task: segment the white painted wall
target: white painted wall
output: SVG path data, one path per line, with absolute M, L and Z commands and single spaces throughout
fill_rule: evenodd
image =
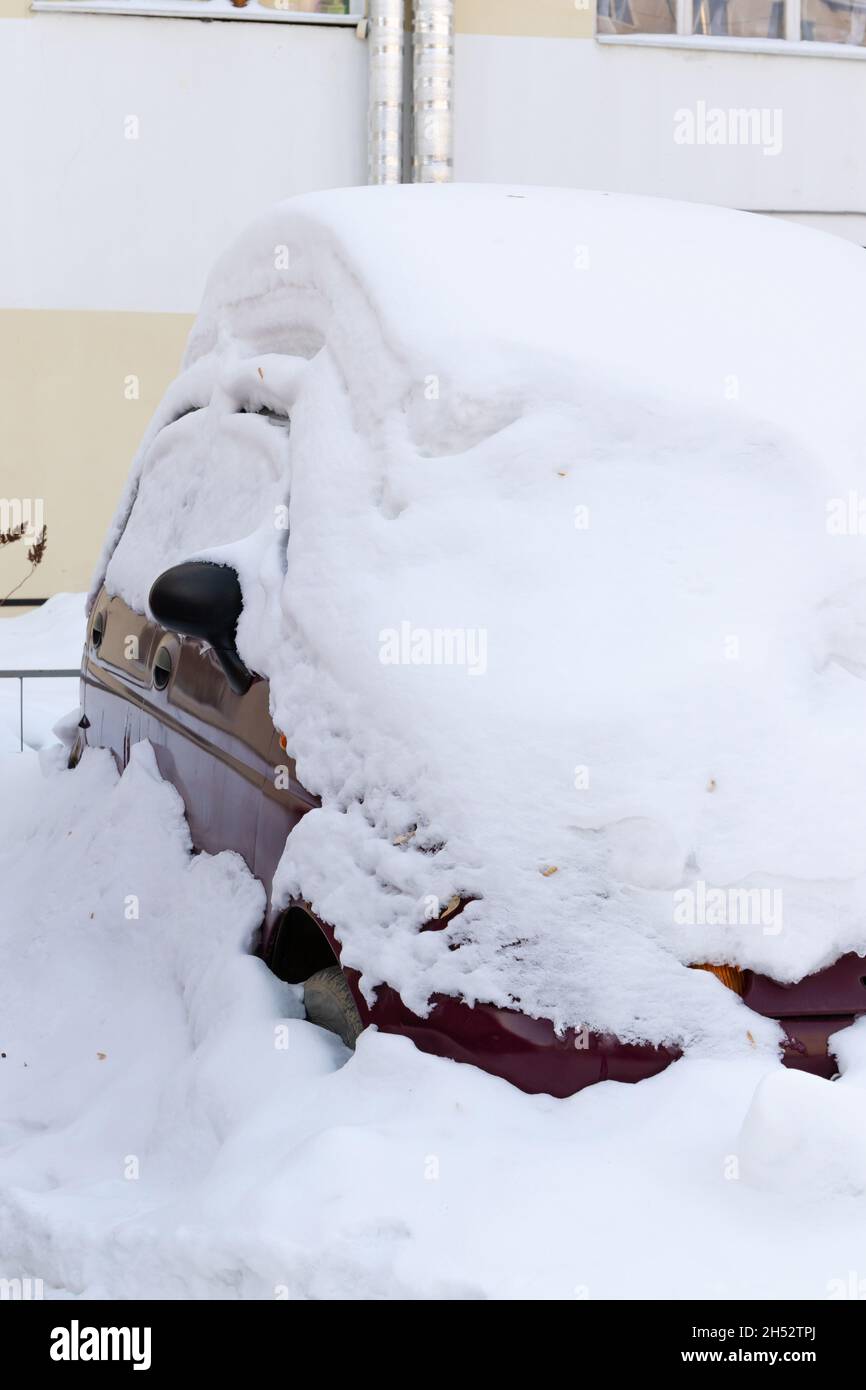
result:
M 755 210 L 866 214 L 866 64 L 855 59 L 597 44 L 593 39 L 518 38 L 458 35 L 456 46 L 456 172 L 459 179 L 573 185 L 710 202 Z M 695 108 L 698 101 L 723 108 L 764 107 L 782 110 L 782 153 L 767 157 L 756 147 L 686 146 L 673 143 L 674 113 L 681 108 Z M 804 219 L 864 240 L 864 216 L 857 219 Z
M 23 0 L 0 0 L 0 172 L 3 180 L 0 255 L 0 493 L 45 499 L 50 535 L 47 563 L 27 585 L 25 597 L 85 586 L 126 469 L 152 410 L 179 365 L 187 315 L 196 312 L 209 266 L 238 231 L 261 210 L 297 191 L 364 182 L 366 174 L 366 49 L 351 29 L 274 23 L 38 13 L 26 18 L 2 17 Z M 458 34 L 456 46 L 456 176 L 465 180 L 569 184 L 781 210 L 866 241 L 866 66 L 858 60 L 598 45 L 592 38 L 535 38 Z M 782 108 L 783 151 L 767 158 L 759 148 L 683 147 L 673 141 L 674 111 L 697 104 Z M 0 593 L 22 577 L 12 548 L 0 565 Z M 140 400 L 124 395 L 128 373 L 141 383 Z M 128 116 L 139 120 L 138 140 L 126 139 Z
M 194 311 L 209 264 L 239 229 L 262 208 L 295 191 L 363 182 L 365 175 L 366 50 L 352 28 L 42 13 L 1 23 L 0 122 L 6 209 L 0 228 L 0 307 Z M 586 40 L 458 34 L 456 48 L 456 176 L 466 180 L 567 184 L 640 192 L 806 215 L 806 219 L 862 239 L 866 209 L 866 66 L 855 60 L 604 45 Z M 725 107 L 779 107 L 783 121 L 783 151 L 771 158 L 758 147 L 680 146 L 673 141 L 674 111 L 700 102 Z M 139 139 L 124 138 L 128 116 L 139 118 Z
M 366 170 L 366 51 L 351 28 L 41 13 L 0 23 L 0 111 L 4 213 L 0 226 L 0 307 L 195 311 L 210 263 L 259 210 L 294 192 L 364 182 Z M 125 118 L 138 117 L 139 139 L 125 139 Z

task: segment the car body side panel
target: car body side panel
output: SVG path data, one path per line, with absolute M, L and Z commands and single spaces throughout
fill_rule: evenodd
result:
M 624 1043 L 613 1036 L 569 1029 L 558 1035 L 551 1022 L 487 1004 L 471 1007 L 455 997 L 433 996 L 428 1016 L 422 1019 L 410 1011 L 393 988 L 377 987 L 375 1004 L 362 1010 L 362 1020 L 384 1031 L 408 1036 L 423 1051 L 478 1066 L 529 1093 L 546 1093 L 562 1099 L 602 1079 L 635 1082 L 657 1074 L 680 1056 L 679 1049 Z M 346 972 L 358 995 L 356 972 Z
M 854 953 L 847 953 L 830 966 L 805 978 L 794 985 L 780 983 L 762 975 L 750 974 L 747 980 L 743 997 L 748 1006 L 763 1015 L 784 1020 L 788 1017 L 828 1016 L 866 1011 L 866 959 Z
M 119 599 L 99 596 L 92 613 L 105 612 L 105 631 L 98 651 L 91 641 L 92 617 L 83 669 L 83 711 L 88 723 L 86 743 L 112 749 L 121 768 L 127 763 L 131 744 L 145 738 L 152 744 L 161 774 L 176 787 L 184 802 L 195 848 L 213 853 L 228 849 L 238 851 L 269 892 L 274 872 L 291 826 L 316 802 L 297 782 L 293 764 L 282 750 L 270 716 L 268 683 L 258 678 L 243 696 L 233 693 L 213 652 L 193 639 L 179 639 L 133 611 Z M 172 672 L 166 689 L 158 690 L 151 681 L 156 652 L 164 648 L 172 655 Z
M 200 642 L 176 637 L 122 603 L 101 593 L 92 611 L 106 615 L 105 631 L 98 651 L 92 643 L 92 616 L 81 674 L 86 743 L 111 749 L 122 768 L 136 740 L 150 740 L 162 775 L 176 787 L 184 802 L 194 846 L 207 852 L 238 851 L 267 889 L 269 904 L 260 946 L 264 959 L 272 961 L 282 912 L 270 903 L 273 875 L 292 827 L 319 802 L 300 785 L 270 716 L 268 681 L 256 679 L 246 695 L 233 694 L 213 653 Z M 471 1007 L 457 998 L 434 996 L 426 1019 L 410 1011 L 393 988 L 378 986 L 372 1004 L 363 997 L 356 970 L 345 971 L 364 1024 L 410 1038 L 421 1050 L 478 1066 L 528 1092 L 565 1097 L 599 1080 L 637 1081 L 658 1073 L 680 1055 L 676 1048 L 624 1043 L 611 1036 L 568 1030 L 559 1036 L 550 1022 L 486 1004 Z M 795 986 L 783 986 L 747 971 L 743 1000 L 758 1013 L 781 1019 L 787 1035 L 785 1064 L 829 1078 L 837 1069 L 826 1040 L 866 1009 L 866 962 L 853 954 Z M 172 673 L 165 690 L 155 689 L 152 676 L 155 655 L 164 646 L 172 656 Z M 339 960 L 341 946 L 331 927 L 303 904 Z

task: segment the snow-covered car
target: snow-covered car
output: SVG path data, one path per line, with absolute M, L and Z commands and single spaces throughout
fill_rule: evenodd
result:
M 410 1036 L 420 1048 L 488 1069 L 527 1090 L 565 1096 L 598 1079 L 640 1080 L 681 1056 L 782 1049 L 788 1063 L 829 1077 L 836 1067 L 827 1039 L 866 1009 L 866 855 L 861 828 L 865 772 L 866 568 L 855 494 L 866 486 L 862 329 L 866 275 L 861 249 L 787 224 L 718 209 L 570 190 L 457 186 L 348 190 L 293 198 L 259 221 L 214 268 L 181 370 L 151 422 L 108 537 L 91 596 L 76 762 L 86 744 L 111 748 L 122 766 L 143 738 L 183 799 L 196 849 L 238 851 L 269 893 L 259 949 L 279 977 L 304 986 L 308 1015 L 352 1043 L 365 1025 Z

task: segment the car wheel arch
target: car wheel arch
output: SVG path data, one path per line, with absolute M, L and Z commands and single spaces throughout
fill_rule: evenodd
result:
M 267 954 L 267 962 L 277 977 L 291 984 L 301 984 L 319 971 L 341 963 L 328 932 L 318 917 L 306 903 L 292 901 L 279 916 Z

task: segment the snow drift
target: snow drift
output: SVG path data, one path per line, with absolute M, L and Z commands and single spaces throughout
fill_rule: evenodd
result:
M 420 1014 L 434 991 L 521 1008 L 529 1014 L 710 1054 L 776 1046 L 778 1031 L 690 961 L 730 961 L 794 981 L 850 949 L 866 951 L 866 850 L 861 829 L 866 759 L 866 553 L 853 514 L 866 487 L 863 323 L 866 268 L 859 248 L 748 214 L 595 193 L 460 186 L 343 191 L 292 199 L 262 219 L 215 267 L 181 375 L 160 408 L 137 459 L 96 580 L 140 610 L 159 571 L 200 554 L 237 566 L 245 595 L 237 642 L 244 660 L 271 681 L 272 709 L 305 785 L 323 801 L 289 837 L 275 891 L 304 896 L 335 929 L 368 994 L 385 980 Z M 473 900 L 443 931 L 421 929 L 455 893 Z M 290 416 L 290 433 L 254 410 Z M 697 910 L 711 892 L 721 910 Z
M 60 750 L 1 759 L 0 828 L 0 1279 L 41 1280 L 46 1298 L 529 1298 L 863 1297 L 864 1190 L 863 1035 L 860 1023 L 839 1035 L 840 1083 L 793 1076 L 772 1059 L 683 1060 L 638 1087 L 606 1082 L 563 1101 L 527 1095 L 477 1069 L 422 1054 L 404 1039 L 367 1031 L 351 1055 L 334 1036 L 303 1020 L 298 989 L 280 983 L 248 949 L 262 905 L 262 891 L 236 854 L 193 856 L 179 798 L 159 777 L 150 748 L 140 745 L 120 778 L 109 754 L 89 749 L 75 772 L 66 772 Z

